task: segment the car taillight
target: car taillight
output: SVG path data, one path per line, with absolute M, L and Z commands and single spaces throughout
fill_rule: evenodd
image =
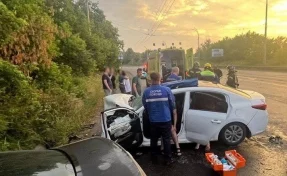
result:
M 267 108 L 267 104 L 260 104 L 258 105 L 253 105 L 252 108 L 260 110 L 266 110 Z

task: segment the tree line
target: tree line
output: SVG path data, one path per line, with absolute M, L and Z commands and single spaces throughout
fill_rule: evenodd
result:
M 95 107 L 101 100 L 102 94 L 97 90 L 101 88 L 100 76 L 95 74 L 107 65 L 119 66 L 118 54 L 123 46 L 123 41 L 119 40 L 118 29 L 114 27 L 110 21 L 106 20 L 104 13 L 99 7 L 97 3 L 89 3 L 89 11 L 85 0 L 0 0 L 0 150 L 30 149 L 39 143 L 51 147 L 67 143 L 70 136 L 79 131 L 83 124 L 88 123 L 95 114 Z M 88 21 L 88 13 L 90 18 Z
M 148 55 L 149 52 L 151 52 L 151 50 L 146 50 L 146 51 L 141 53 L 139 52 L 135 52 L 132 48 L 128 48 L 123 54 L 123 59 L 122 63 L 126 65 L 141 65 L 145 62 L 146 62 Z
M 254 66 L 263 64 L 264 53 L 265 37 L 257 33 L 250 31 L 244 34 L 237 35 L 234 37 L 226 37 L 216 42 L 213 42 L 209 39 L 204 42 L 201 46 L 199 51 L 200 53 L 200 58 L 206 61 L 218 64 L 226 64 L 245 65 L 249 65 Z M 287 65 L 287 37 L 279 36 L 275 38 L 267 38 L 267 64 L 273 66 L 278 66 Z M 212 49 L 224 49 L 224 56 L 217 58 L 212 58 Z M 194 55 L 198 56 L 198 52 Z

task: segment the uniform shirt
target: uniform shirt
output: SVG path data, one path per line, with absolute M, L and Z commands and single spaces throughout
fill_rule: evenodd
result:
M 167 122 L 171 121 L 171 113 L 175 108 L 175 99 L 170 89 L 170 88 L 158 85 L 150 85 L 152 86 L 148 88 L 144 91 L 143 95 L 142 102 L 144 106 L 149 115 L 149 118 L 151 122 Z
M 189 74 L 187 75 L 189 79 L 190 78 L 199 78 L 201 76 L 200 72 L 201 74 L 201 70 L 198 68 L 194 68 L 196 67 L 193 68 L 189 70 Z
M 173 81 L 181 80 L 181 78 L 175 74 L 172 73 L 167 79 L 166 81 L 168 82 Z

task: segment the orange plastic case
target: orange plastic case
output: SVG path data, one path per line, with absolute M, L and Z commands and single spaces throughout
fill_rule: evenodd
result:
M 208 162 L 211 163 L 212 166 L 214 170 L 215 171 L 219 172 L 222 176 L 236 176 L 237 174 L 237 169 L 244 167 L 246 163 L 246 161 L 243 156 L 236 152 L 236 150 L 228 150 L 230 151 L 225 151 L 225 157 L 230 164 L 234 165 L 235 169 L 233 170 L 224 171 L 223 169 L 223 165 L 221 164 L 219 164 L 213 163 L 212 159 L 212 155 L 214 155 L 214 153 L 206 153 L 205 155 Z M 232 154 L 230 155 L 236 159 L 236 162 L 233 162 L 228 159 L 230 154 Z
M 228 154 L 232 154 L 237 160 L 236 164 L 231 162 L 237 169 L 245 167 L 246 161 L 244 157 L 238 153 L 237 154 L 236 150 L 232 150 L 228 151 L 225 151 L 225 156 L 227 157 Z
M 205 155 L 207 160 L 208 160 L 210 164 L 211 162 L 212 168 L 213 166 L 214 171 L 222 171 L 223 169 L 223 165 L 221 165 L 223 164 L 219 165 L 215 163 L 213 163 L 211 156 L 215 154 L 213 153 L 207 153 Z

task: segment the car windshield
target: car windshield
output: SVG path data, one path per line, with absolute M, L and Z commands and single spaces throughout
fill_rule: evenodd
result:
M 132 100 L 130 106 L 131 104 L 131 106 L 135 111 L 142 107 L 143 106 L 142 101 L 142 97 L 140 96 L 141 97 L 136 97 Z

